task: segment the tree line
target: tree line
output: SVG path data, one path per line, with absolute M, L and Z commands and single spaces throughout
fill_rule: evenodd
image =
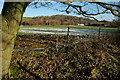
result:
M 23 18 L 22 25 L 76 25 L 80 24 L 89 25 L 94 25 L 92 26 L 96 25 L 98 26 L 101 25 L 110 25 L 110 22 L 104 21 L 98 21 L 92 20 L 88 18 L 78 17 L 74 16 L 62 15 L 55 15 L 51 16 L 44 16 L 34 17 L 30 18 L 29 16 L 29 18 L 25 17 Z

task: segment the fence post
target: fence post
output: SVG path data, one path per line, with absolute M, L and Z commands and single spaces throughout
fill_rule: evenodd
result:
M 68 26 L 67 37 L 67 43 L 69 43 L 69 28 Z
M 100 33 L 101 27 L 99 27 L 98 39 L 100 38 Z
M 57 45 L 56 43 L 57 52 L 57 54 L 59 49 L 58 48 L 59 43 L 58 45 L 58 34 L 57 37 Z
M 68 53 L 70 49 L 69 38 L 69 28 L 68 26 L 67 35 L 67 44 L 68 48 L 67 46 L 67 51 Z

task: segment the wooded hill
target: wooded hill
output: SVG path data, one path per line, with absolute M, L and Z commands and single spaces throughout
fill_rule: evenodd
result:
M 85 18 L 73 16 L 63 15 L 54 15 L 52 16 L 47 16 L 33 17 L 34 18 L 28 17 L 24 17 L 22 21 L 22 25 L 75 25 L 82 24 L 86 25 L 93 24 L 100 24 L 109 25 L 109 22 L 100 21 L 98 22 L 94 20 L 88 19 L 90 18 Z

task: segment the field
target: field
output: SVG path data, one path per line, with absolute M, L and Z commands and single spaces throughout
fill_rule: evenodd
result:
M 56 25 L 54 26 L 21 26 L 21 28 L 26 28 L 39 27 L 48 28 L 46 27 L 55 28 L 67 28 L 67 27 L 79 29 L 99 29 L 99 27 L 91 26 L 71 26 L 67 25 L 69 26 L 63 25 L 57 25 L 59 26 Z M 118 28 L 105 27 L 100 27 L 100 29 L 115 30 L 118 30 Z
M 36 80 L 45 79 L 66 79 L 64 78 L 73 79 L 82 79 L 80 80 L 86 79 L 84 80 L 94 79 L 99 80 L 97 79 L 104 80 L 114 80 L 119 79 L 120 69 L 119 63 L 120 57 L 120 39 L 117 35 L 112 35 L 112 37 L 100 38 L 92 38 L 88 39 L 84 38 L 82 39 L 78 39 L 77 36 L 68 36 L 70 37 L 68 41 L 68 39 L 67 36 L 61 35 L 18 35 L 15 44 L 15 48 L 14 48 L 12 60 L 10 68 L 10 72 L 9 77 L 12 79 L 20 78 L 21 79 L 31 79 L 33 80 L 38 79 Z M 26 49 L 21 51 L 16 51 L 20 49 Z M 34 50 L 36 49 L 34 48 L 40 48 L 38 49 Z

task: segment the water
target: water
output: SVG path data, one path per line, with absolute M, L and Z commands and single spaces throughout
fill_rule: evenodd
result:
M 51 27 L 46 28 L 42 27 L 44 28 L 21 28 L 19 31 L 19 32 L 26 33 L 41 34 L 53 34 L 62 35 L 66 35 L 67 34 L 67 30 L 69 29 L 65 28 L 49 28 Z M 99 34 L 99 30 L 97 29 L 78 29 L 70 28 L 69 32 L 70 30 L 69 35 L 80 35 L 81 36 L 86 35 L 90 35 L 94 36 L 92 35 L 97 36 Z M 109 33 L 113 33 L 117 30 L 100 30 L 100 34 L 103 35 Z

